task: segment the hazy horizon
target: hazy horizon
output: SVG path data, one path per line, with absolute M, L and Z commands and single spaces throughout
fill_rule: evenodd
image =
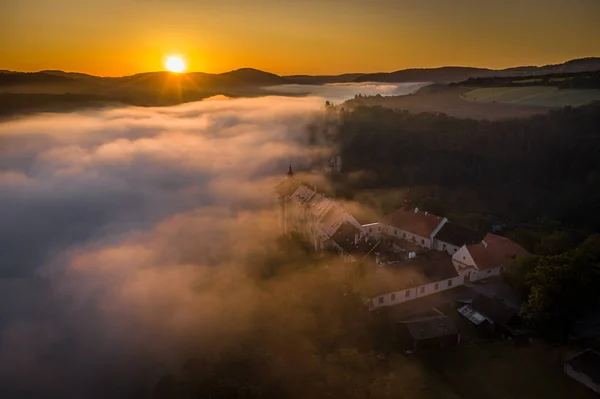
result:
M 482 69 L 499 70 L 520 67 L 541 67 L 549 65 L 558 65 L 572 60 L 592 58 L 600 58 L 600 53 L 596 54 L 586 55 L 572 58 L 537 64 L 518 63 L 495 68 L 483 65 L 458 65 L 442 64 L 430 66 L 417 66 L 406 68 L 399 68 L 387 70 L 357 71 L 348 70 L 335 73 L 324 73 L 318 74 L 298 72 L 281 74 L 268 70 L 258 68 L 251 66 L 242 66 L 231 69 L 210 72 L 202 70 L 191 70 L 181 73 L 181 75 L 198 73 L 213 74 L 220 74 L 239 70 L 252 69 L 285 77 L 288 76 L 334 76 L 348 74 L 364 74 L 389 73 L 409 69 L 434 69 L 448 67 L 480 68 Z M 0 71 L 32 73 L 52 71 L 57 71 L 67 73 L 78 73 L 101 77 L 121 77 L 149 73 L 155 73 L 168 72 L 163 69 L 149 70 L 142 70 L 137 72 L 120 75 L 111 75 L 95 74 L 90 72 L 79 70 L 70 70 L 58 68 L 49 68 L 25 70 L 18 70 L 0 67 Z

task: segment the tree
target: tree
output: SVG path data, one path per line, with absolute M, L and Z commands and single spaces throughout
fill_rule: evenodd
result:
M 529 296 L 523 307 L 522 312 L 527 320 L 548 332 L 553 331 L 564 336 L 571 331 L 572 324 L 577 318 L 600 306 L 600 250 L 600 235 L 592 235 L 576 249 L 557 255 L 540 256 L 535 263 L 535 267 L 526 276 L 525 280 L 529 290 Z

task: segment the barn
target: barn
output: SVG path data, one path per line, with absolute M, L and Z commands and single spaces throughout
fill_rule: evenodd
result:
M 412 320 L 402 321 L 398 323 L 398 329 L 400 341 L 405 350 L 409 350 L 415 352 L 421 349 L 435 347 L 444 347 L 456 345 L 460 342 L 460 335 L 453 321 L 449 317 L 442 315 L 434 316 Z

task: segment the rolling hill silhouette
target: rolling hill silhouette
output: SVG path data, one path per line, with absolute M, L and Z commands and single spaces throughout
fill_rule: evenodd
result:
M 498 77 L 541 75 L 552 73 L 568 73 L 600 70 L 600 57 L 571 60 L 561 64 L 541 66 L 526 66 L 497 70 L 467 67 L 449 67 L 399 70 L 391 73 L 324 75 L 320 76 L 300 75 L 282 76 L 251 68 L 243 68 L 219 74 L 196 72 L 177 74 L 169 72 L 150 72 L 120 77 L 100 77 L 82 73 L 51 70 L 28 72 L 0 71 L 0 115 L 9 115 L 20 112 L 34 112 L 42 110 L 58 111 L 84 107 L 92 107 L 116 104 L 124 104 L 142 106 L 164 106 L 199 100 L 216 95 L 223 95 L 231 97 L 250 97 L 277 94 L 276 86 L 284 84 L 313 85 L 374 82 L 422 82 L 445 83 L 460 82 L 470 79 Z M 262 88 L 271 87 L 269 91 Z

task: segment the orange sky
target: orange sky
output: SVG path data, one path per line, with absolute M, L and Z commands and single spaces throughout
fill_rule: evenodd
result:
M 58 69 L 102 75 L 123 75 L 163 69 L 163 59 L 167 54 L 178 53 L 187 58 L 190 71 L 222 72 L 243 67 L 252 67 L 280 74 L 327 74 L 331 73 L 389 71 L 413 67 L 433 67 L 445 65 L 462 65 L 498 68 L 511 66 L 556 63 L 574 58 L 600 55 L 600 0 L 590 0 L 313 0 L 296 1 L 264 0 L 0 0 L 0 69 L 31 71 L 46 69 Z

